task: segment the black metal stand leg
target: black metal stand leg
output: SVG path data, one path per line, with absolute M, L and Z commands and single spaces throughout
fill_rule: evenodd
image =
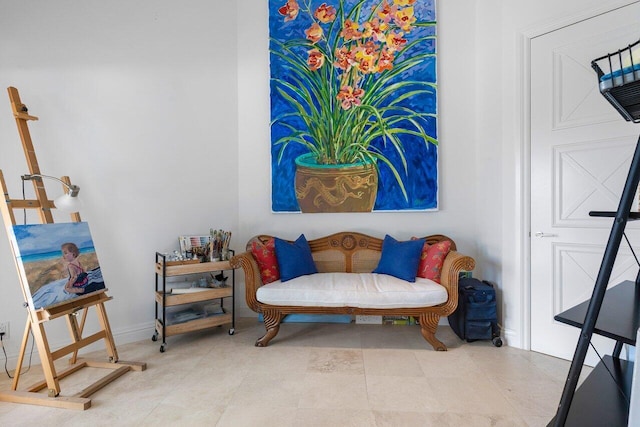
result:
M 232 303 L 232 329 L 235 330 L 235 319 L 236 315 L 235 298 L 236 294 L 235 293 L 235 270 L 236 269 L 232 270 L 232 296 L 233 294 Z
M 612 357 L 616 359 L 619 359 L 620 354 L 623 347 L 623 343 L 620 341 L 616 341 L 616 342 L 613 353 L 612 352 Z
M 554 427 L 561 427 L 565 424 L 581 371 L 604 297 L 622 238 L 637 187 L 640 180 L 640 136 L 635 149 L 634 155 L 613 224 L 590 302 L 587 311 L 584 323 L 580 335 L 555 418 Z

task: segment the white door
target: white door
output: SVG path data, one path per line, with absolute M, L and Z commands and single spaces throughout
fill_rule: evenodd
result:
M 612 224 L 612 219 L 594 218 L 588 216 L 590 210 L 616 210 L 640 130 L 640 125 L 626 122 L 598 91 L 596 75 L 589 64 L 592 60 L 631 44 L 640 38 L 640 1 L 632 4 L 532 39 L 531 44 L 531 310 L 531 350 L 567 359 L 572 359 L 578 339 L 579 329 L 554 321 L 553 316 L 590 298 Z M 638 269 L 632 254 L 623 242 L 610 281 L 610 287 L 626 279 L 635 279 Z M 627 235 L 640 253 L 640 235 L 638 224 L 628 223 Z M 595 336 L 593 341 L 601 354 L 611 354 L 613 341 Z M 594 354 L 588 354 L 587 363 L 594 364 Z

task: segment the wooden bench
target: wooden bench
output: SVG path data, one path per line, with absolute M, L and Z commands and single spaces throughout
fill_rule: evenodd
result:
M 451 249 L 444 261 L 441 276 L 441 284 L 446 290 L 448 297 L 445 302 L 434 306 L 406 308 L 389 308 L 385 309 L 347 306 L 335 307 L 310 306 L 270 305 L 257 300 L 256 291 L 263 285 L 258 264 L 251 251 L 251 243 L 257 240 L 265 245 L 273 236 L 260 235 L 251 239 L 247 244 L 247 251 L 231 258 L 231 263 L 235 268 L 242 267 L 245 275 L 245 294 L 247 305 L 254 311 L 263 315 L 266 333 L 256 341 L 256 346 L 265 347 L 278 333 L 282 319 L 285 315 L 297 313 L 314 314 L 331 314 L 413 316 L 418 319 L 423 337 L 438 351 L 447 351 L 446 346 L 434 336 L 441 317 L 450 315 L 456 308 L 458 303 L 458 281 L 460 272 L 473 270 L 475 266 L 474 259 L 457 252 L 455 244 L 451 239 L 443 235 L 433 235 L 426 237 L 427 243 L 433 244 L 446 240 L 451 241 Z M 355 232 L 342 232 L 308 241 L 313 258 L 319 273 L 334 272 L 361 273 L 371 273 L 376 267 L 380 259 L 383 240 L 378 238 Z

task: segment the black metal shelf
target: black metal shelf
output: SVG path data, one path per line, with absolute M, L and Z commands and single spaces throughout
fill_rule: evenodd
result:
M 613 356 L 605 356 L 589 375 L 581 386 L 576 389 L 564 426 L 586 427 L 590 426 L 627 427 L 629 412 L 629 403 L 633 373 L 633 363 L 619 358 L 623 343 L 635 346 L 640 316 L 640 287 L 633 281 L 624 281 L 606 290 L 594 328 L 593 333 L 607 337 L 617 341 Z M 554 316 L 554 320 L 579 328 L 583 327 L 590 301 L 588 300 Z M 549 422 L 549 426 L 555 425 L 556 417 Z
M 635 346 L 636 340 L 636 334 L 639 326 L 640 310 L 640 290 L 633 281 L 624 281 L 619 284 L 607 290 L 593 332 L 625 344 Z M 578 328 L 582 328 L 587 311 L 589 301 L 585 301 L 553 317 L 555 320 Z
M 598 364 L 575 392 L 571 406 L 566 419 L 565 426 L 586 427 L 626 427 L 628 423 L 629 407 L 628 399 L 631 394 L 631 389 L 634 363 L 609 356 L 605 356 L 602 362 Z M 548 425 L 553 426 L 556 420 L 555 416 Z
M 615 218 L 616 216 L 616 212 L 614 211 L 590 211 L 588 216 L 595 217 L 608 217 Z M 640 212 L 629 212 L 628 215 L 628 220 L 630 221 L 635 220 L 639 220 L 640 218 Z
M 607 284 L 627 222 L 640 219 L 640 212 L 631 212 L 629 208 L 631 204 L 634 188 L 638 185 L 640 164 L 639 153 L 640 139 L 639 139 L 628 179 L 618 211 L 591 211 L 588 216 L 595 217 L 615 218 L 592 298 L 554 316 L 555 320 L 581 329 L 581 334 L 557 414 L 547 426 L 580 427 L 598 426 L 617 427 L 624 427 L 628 424 L 631 387 L 633 376 L 633 363 L 619 358 L 624 344 L 635 346 L 640 322 L 640 286 L 633 281 L 627 280 L 607 289 Z M 580 387 L 576 388 L 577 381 L 592 333 L 615 340 L 616 344 L 611 356 L 605 356 L 589 375 Z

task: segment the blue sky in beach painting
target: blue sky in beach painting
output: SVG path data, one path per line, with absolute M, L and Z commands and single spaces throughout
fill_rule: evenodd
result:
M 26 262 L 37 261 L 56 258 L 61 258 L 61 245 L 67 242 L 71 242 L 75 243 L 82 253 L 95 251 L 92 239 L 87 222 L 71 222 L 69 223 L 15 225 L 13 229 L 17 244 L 16 256 Z

